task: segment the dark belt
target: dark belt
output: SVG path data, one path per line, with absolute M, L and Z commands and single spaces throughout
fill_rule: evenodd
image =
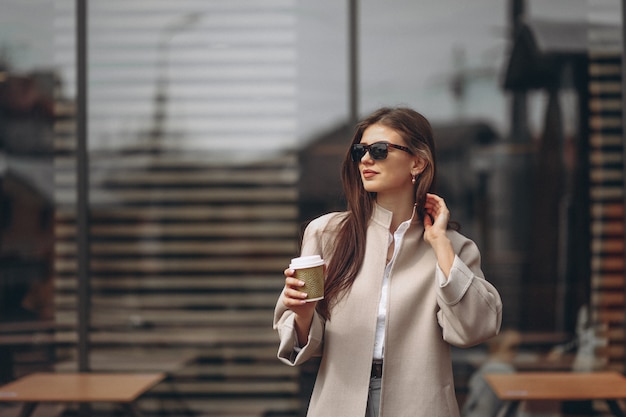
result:
M 371 377 L 374 378 L 381 378 L 383 373 L 383 362 L 373 362 L 372 364 L 371 373 Z

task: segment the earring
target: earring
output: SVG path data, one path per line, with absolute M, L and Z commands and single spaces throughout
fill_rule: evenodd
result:
M 416 182 L 417 175 L 415 174 L 411 174 L 412 179 L 411 180 L 412 184 L 414 185 Z

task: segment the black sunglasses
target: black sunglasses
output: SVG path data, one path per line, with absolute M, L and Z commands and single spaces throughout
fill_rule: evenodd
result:
M 367 152 L 369 152 L 370 156 L 373 160 L 383 160 L 387 158 L 388 154 L 389 147 L 395 148 L 406 152 L 412 155 L 413 153 L 409 148 L 402 146 L 386 142 L 377 142 L 369 145 L 359 144 L 353 144 L 350 151 L 351 158 L 353 162 L 359 162 L 365 154 Z

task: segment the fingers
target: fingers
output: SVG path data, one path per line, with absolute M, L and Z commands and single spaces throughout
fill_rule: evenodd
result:
M 294 277 L 295 272 L 289 268 L 284 271 L 285 277 L 285 285 L 283 293 L 283 303 L 287 308 L 300 305 L 306 303 L 307 293 L 303 292 L 300 290 L 305 284 L 304 282 Z
M 435 241 L 438 237 L 443 236 L 446 232 L 450 218 L 450 214 L 444 200 L 440 197 L 434 194 L 427 194 L 425 205 L 425 211 L 424 222 L 425 234 L 424 238 L 429 242 Z
M 435 209 L 433 210 L 438 210 L 443 208 L 447 209 L 444 199 L 437 195 L 429 193 L 428 192 L 426 196 L 425 207 Z
M 430 214 L 430 213 L 427 212 L 424 217 L 423 222 L 424 222 L 424 226 L 428 228 L 429 227 L 433 225 L 433 220 Z
M 436 219 L 440 216 L 438 215 L 445 214 L 447 218 L 449 215 L 449 211 L 445 202 L 442 198 L 434 194 L 427 194 L 425 205 L 425 210 L 434 218 Z

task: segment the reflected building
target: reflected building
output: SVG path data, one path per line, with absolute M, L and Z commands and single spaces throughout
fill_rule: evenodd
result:
M 607 368 L 623 371 L 624 292 L 623 163 L 621 92 L 621 66 L 622 44 L 617 3 L 591 1 L 588 21 L 565 21 L 524 19 L 515 38 L 505 78 L 505 89 L 519 92 L 539 92 L 545 97 L 544 124 L 541 133 L 531 143 L 534 150 L 530 161 L 531 187 L 528 191 L 530 218 L 527 262 L 520 294 L 519 312 L 527 329 L 574 333 L 580 331 L 576 319 L 582 311 L 590 310 L 589 320 L 584 325 L 586 330 L 592 329 L 599 347 L 591 350 Z
M 116 1 L 89 4 L 89 112 L 91 323 L 89 335 L 91 370 L 114 370 L 125 363 L 127 371 L 167 371 L 170 382 L 143 397 L 140 407 L 148 412 L 185 413 L 221 412 L 289 415 L 297 409 L 297 369 L 276 365 L 276 336 L 270 325 L 273 308 L 284 282 L 281 272 L 297 252 L 297 229 L 296 84 L 295 3 L 291 1 L 250 2 L 134 2 Z M 71 106 L 65 106 L 67 120 L 57 123 L 55 147 L 56 231 L 55 285 L 56 321 L 76 324 L 77 292 L 76 284 L 75 135 Z M 69 86 L 74 84 L 73 6 L 65 2 L 57 8 L 56 23 L 58 41 L 57 59 Z M 57 365 L 58 370 L 76 369 L 76 352 L 68 352 L 67 360 Z M 73 338 L 73 332 L 58 333 L 59 338 Z M 63 95 L 72 97 L 71 87 Z
M 53 289 L 54 223 L 53 166 L 53 99 L 58 80 L 55 74 L 46 72 L 19 72 L 8 68 L 0 68 L 0 325 L 48 321 L 53 319 L 55 311 Z M 5 382 L 34 369 L 49 369 L 54 356 L 45 346 L 31 346 L 27 343 L 12 347 L 0 346 L 0 382 Z

